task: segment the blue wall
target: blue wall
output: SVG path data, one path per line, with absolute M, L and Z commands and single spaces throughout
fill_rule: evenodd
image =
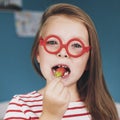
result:
M 18 37 L 16 33 L 15 27 L 14 12 L 6 11 L 8 12 L 0 12 L 0 101 L 4 101 L 12 99 L 11 98 L 14 94 L 25 93 L 35 90 L 39 89 L 45 85 L 45 81 L 37 75 L 33 68 L 31 64 L 30 55 L 32 44 L 35 38 L 31 37 L 26 38 L 22 37 Z M 120 58 L 120 46 L 119 48 L 120 40 L 120 1 L 118 0 L 112 0 L 106 1 L 104 0 L 98 1 L 80 0 L 82 1 L 76 0 L 60 0 L 50 1 L 48 2 L 44 0 L 35 1 L 31 2 L 28 0 L 23 0 L 23 10 L 26 10 L 43 11 L 50 5 L 55 3 L 62 2 L 71 3 L 79 6 L 87 12 L 92 18 L 95 23 L 98 33 L 100 41 L 101 50 L 102 54 L 103 66 L 106 82 L 112 96 L 115 101 L 120 102 L 120 93 L 119 95 L 120 87 L 120 62 L 119 64 Z

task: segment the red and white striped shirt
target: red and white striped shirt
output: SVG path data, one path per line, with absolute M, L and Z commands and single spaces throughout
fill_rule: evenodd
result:
M 27 94 L 22 95 L 18 95 L 14 96 L 14 97 L 10 102 L 4 118 L 4 120 L 39 120 L 39 118 L 42 112 L 43 96 L 37 92 L 35 91 L 32 92 Z M 91 120 L 91 116 L 87 109 L 86 109 L 85 105 L 83 101 L 78 101 L 76 102 L 70 102 L 70 103 L 67 110 L 64 115 L 62 119 L 63 120 Z

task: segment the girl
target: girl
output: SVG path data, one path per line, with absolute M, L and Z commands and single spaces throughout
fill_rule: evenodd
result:
M 25 95 L 19 95 L 14 97 L 11 101 L 8 108 L 6 113 L 5 120 L 13 120 L 17 119 L 24 120 L 57 120 L 118 120 L 117 112 L 113 101 L 109 93 L 105 84 L 102 68 L 100 52 L 97 34 L 93 23 L 89 16 L 83 11 L 79 8 L 75 6 L 68 4 L 56 4 L 47 9 L 43 15 L 40 28 L 38 32 L 33 46 L 32 53 L 32 62 L 34 67 L 39 74 L 43 76 L 46 80 L 46 85 L 43 89 L 29 93 Z

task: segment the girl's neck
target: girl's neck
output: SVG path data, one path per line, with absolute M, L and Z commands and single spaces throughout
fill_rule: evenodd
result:
M 69 101 L 73 102 L 81 100 L 80 99 L 80 97 L 76 87 L 76 83 L 75 85 L 72 85 L 68 87 L 69 91 L 71 95 L 71 100 Z

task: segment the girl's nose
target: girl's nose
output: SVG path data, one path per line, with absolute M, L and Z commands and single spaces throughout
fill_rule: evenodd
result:
M 63 57 L 68 58 L 69 57 L 65 49 L 66 48 L 62 48 L 62 49 L 57 55 L 58 57 L 65 58 Z

